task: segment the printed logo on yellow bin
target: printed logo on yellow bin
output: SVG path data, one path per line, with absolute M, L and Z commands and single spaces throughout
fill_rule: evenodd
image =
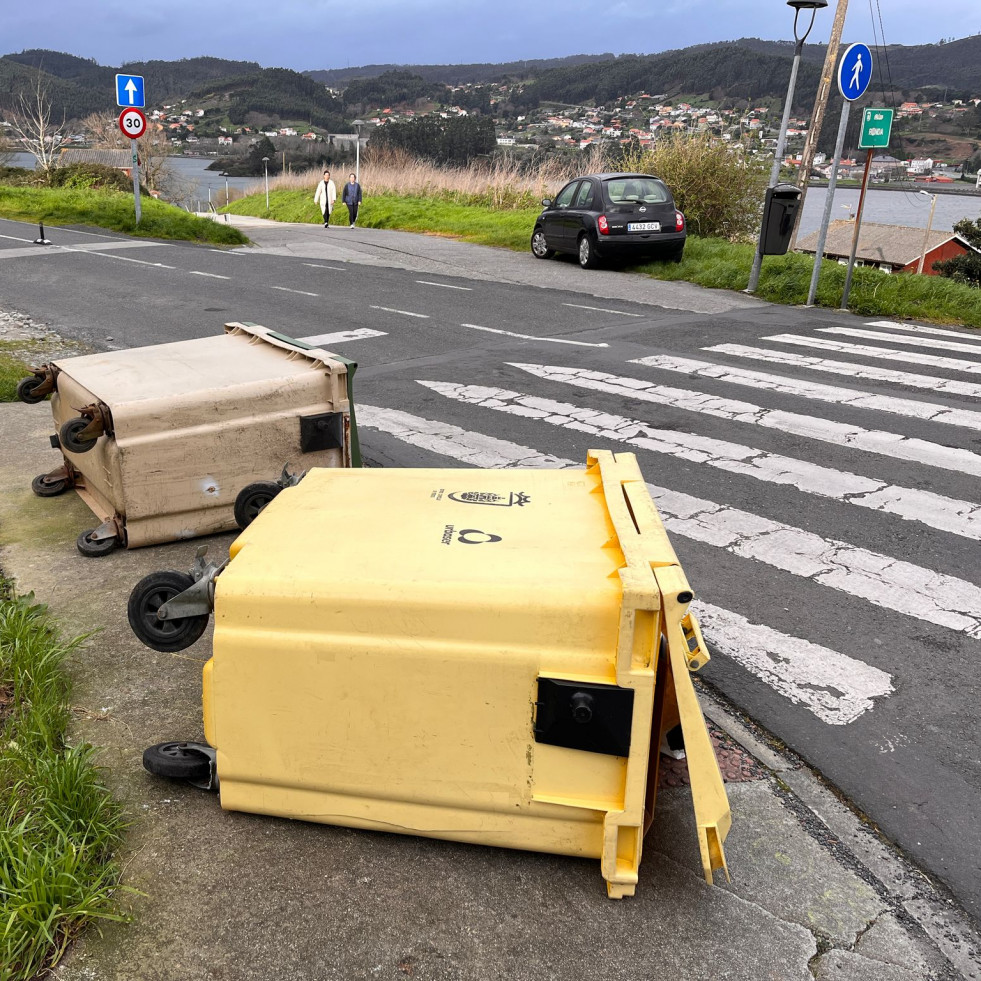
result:
M 507 494 L 503 494 L 492 492 L 466 491 L 468 492 L 453 492 L 447 495 L 449 499 L 459 503 L 509 507 L 516 506 L 521 507 L 530 502 L 530 496 L 522 492 L 511 492 Z
M 445 545 L 449 545 L 455 542 L 470 545 L 488 544 L 502 541 L 502 536 L 476 529 L 469 528 L 457 530 L 454 525 L 449 524 L 444 527 L 441 542 Z

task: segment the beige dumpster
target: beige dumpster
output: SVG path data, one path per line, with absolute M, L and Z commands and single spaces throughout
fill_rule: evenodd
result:
M 689 609 L 692 593 L 632 454 L 593 451 L 584 470 L 316 470 L 278 496 L 233 544 L 227 567 L 213 566 L 214 652 L 204 669 L 203 712 L 207 748 L 171 743 L 149 748 L 143 762 L 152 772 L 209 782 L 208 759 L 216 770 L 222 808 L 356 827 L 598 859 L 611 898 L 634 894 L 644 841 L 654 810 L 660 736 L 680 721 L 684 731 L 703 872 L 724 866 L 722 843 L 731 822 L 724 787 L 689 674 L 708 660 L 698 625 Z M 130 596 L 129 621 L 143 641 L 158 650 L 178 650 L 200 638 L 209 617 L 193 598 L 208 596 L 208 581 L 162 571 L 144 578 Z
M 54 496 L 73 486 L 102 524 L 78 536 L 79 551 L 90 556 L 104 554 L 120 543 L 129 548 L 205 535 L 245 526 L 288 480 L 287 464 L 299 472 L 311 467 L 340 468 L 359 465 L 356 432 L 352 418 L 351 385 L 356 364 L 254 323 L 226 323 L 224 334 L 213 337 L 70 358 L 45 366 L 20 384 L 23 401 L 39 402 L 49 390 L 57 436 L 51 440 L 63 450 L 64 466 L 36 478 L 31 486 L 39 496 Z

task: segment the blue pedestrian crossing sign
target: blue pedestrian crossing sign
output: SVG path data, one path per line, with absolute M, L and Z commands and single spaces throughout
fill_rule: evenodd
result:
M 141 108 L 145 107 L 144 86 L 144 80 L 143 76 L 123 74 L 115 74 L 117 105 L 124 107 L 134 107 Z
M 838 75 L 838 85 L 840 93 L 849 102 L 857 100 L 865 93 L 872 79 L 872 55 L 870 49 L 863 43 L 854 43 L 847 48 L 842 56 L 839 66 Z

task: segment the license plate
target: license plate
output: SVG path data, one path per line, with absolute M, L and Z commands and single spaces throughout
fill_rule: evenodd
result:
M 627 228 L 628 232 L 639 232 L 660 231 L 660 222 L 655 222 L 636 222 L 628 223 Z

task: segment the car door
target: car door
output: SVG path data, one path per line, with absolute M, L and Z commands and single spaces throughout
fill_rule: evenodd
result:
M 557 251 L 569 251 L 575 249 L 575 239 L 570 242 L 567 221 L 567 214 L 575 199 L 582 180 L 575 180 L 566 185 L 559 193 L 544 217 L 545 233 L 548 246 Z
M 594 228 L 594 219 L 592 214 L 594 198 L 593 181 L 585 179 L 580 182 L 572 203 L 565 214 L 565 232 L 570 249 L 576 249 L 580 233 L 584 230 L 589 231 Z

